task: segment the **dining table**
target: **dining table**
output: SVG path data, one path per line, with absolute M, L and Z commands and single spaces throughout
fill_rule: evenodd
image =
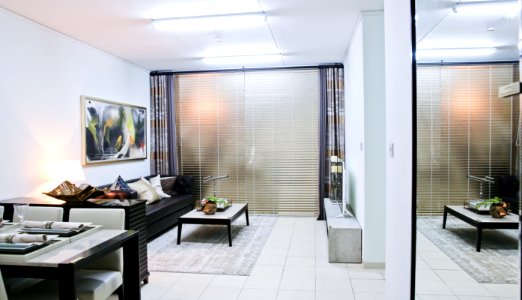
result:
M 36 278 L 58 280 L 58 299 L 76 299 L 77 288 L 76 275 L 78 271 L 84 268 L 92 262 L 120 248 L 123 248 L 123 299 L 140 299 L 139 259 L 139 245 L 138 232 L 131 230 L 121 230 L 105 229 L 99 225 L 89 225 L 73 235 L 58 236 L 48 235 L 50 238 L 44 243 L 37 245 L 34 250 L 10 250 L 9 247 L 4 248 L 0 247 L 0 269 L 3 276 L 26 278 Z M 0 234 L 12 233 L 17 234 L 22 232 L 21 224 L 3 222 L 0 227 Z

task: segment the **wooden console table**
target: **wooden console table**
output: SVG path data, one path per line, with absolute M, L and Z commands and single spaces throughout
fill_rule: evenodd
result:
M 13 214 L 13 204 L 27 203 L 31 206 L 58 206 L 64 209 L 63 221 L 69 221 L 69 212 L 71 208 L 119 208 L 125 210 L 125 229 L 133 230 L 137 231 L 139 235 L 140 271 L 140 280 L 147 284 L 149 274 L 148 270 L 147 251 L 147 240 L 146 221 L 145 217 L 146 213 L 146 200 L 137 200 L 133 199 L 129 200 L 105 199 L 98 200 L 99 204 L 87 201 L 81 202 L 68 202 L 56 199 L 42 199 L 34 197 L 19 197 L 10 199 L 0 200 L 0 205 L 4 205 L 4 219 L 12 220 Z
M 473 226 L 477 228 L 476 252 L 480 252 L 481 247 L 482 233 L 483 229 L 519 229 L 519 216 L 511 213 L 502 218 L 492 218 L 489 214 L 485 215 L 478 214 L 460 205 L 445 205 L 444 208 L 443 223 L 442 228 L 446 229 L 446 222 L 448 213 Z

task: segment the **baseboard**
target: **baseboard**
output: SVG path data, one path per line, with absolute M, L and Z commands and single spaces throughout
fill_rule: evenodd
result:
M 385 263 L 371 263 L 365 262 L 367 263 L 363 263 L 364 268 L 367 269 L 385 269 Z

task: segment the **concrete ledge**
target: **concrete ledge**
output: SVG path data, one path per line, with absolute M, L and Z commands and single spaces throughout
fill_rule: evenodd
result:
M 328 242 L 329 262 L 334 263 L 362 263 L 362 228 L 355 217 L 345 217 L 341 216 L 341 211 L 338 205 L 332 203 L 329 199 L 325 199 L 325 203 L 326 219 L 328 235 Z

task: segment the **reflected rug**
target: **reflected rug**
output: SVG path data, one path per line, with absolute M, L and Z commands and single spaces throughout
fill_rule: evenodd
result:
M 206 225 L 184 224 L 181 239 L 181 244 L 177 246 L 177 226 L 160 236 L 148 244 L 148 271 L 198 273 L 235 275 L 250 275 L 259 255 L 267 240 L 277 219 L 276 216 L 249 215 L 250 226 L 246 226 L 245 218 L 241 215 L 231 226 L 233 247 L 229 247 L 228 240 L 227 227 L 223 225 Z
M 475 251 L 476 243 L 476 228 L 452 216 L 448 215 L 446 229 L 442 229 L 442 216 L 436 217 L 429 217 L 419 216 L 417 219 L 417 229 L 430 240 L 466 272 L 479 283 L 518 283 L 519 270 L 520 264 L 518 254 L 518 230 L 511 230 L 489 229 L 483 230 L 481 248 L 481 252 Z

